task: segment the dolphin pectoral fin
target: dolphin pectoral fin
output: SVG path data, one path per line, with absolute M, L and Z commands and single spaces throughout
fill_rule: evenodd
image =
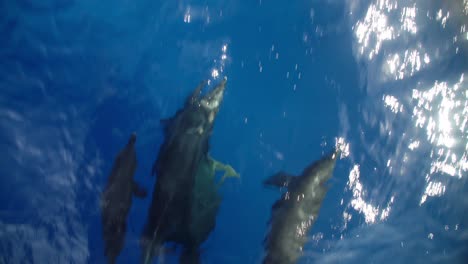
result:
M 284 172 L 280 172 L 278 173 L 273 175 L 263 181 L 263 184 L 266 186 L 285 187 L 286 187 L 294 180 L 295 176 L 288 174 Z
M 147 196 L 147 192 L 146 188 L 139 186 L 134 180 L 132 183 L 133 186 L 131 187 L 133 188 L 132 191 L 135 196 L 139 198 L 145 198 Z

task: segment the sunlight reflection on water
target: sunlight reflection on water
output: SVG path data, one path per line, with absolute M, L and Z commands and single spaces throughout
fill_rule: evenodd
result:
M 466 80 L 466 63 L 455 62 L 466 59 L 466 27 L 468 11 L 468 1 L 457 1 L 443 2 L 375 0 L 365 7 L 361 17 L 356 17 L 359 5 L 352 1 L 348 1 L 349 17 L 355 19 L 352 27 L 354 35 L 354 55 L 357 62 L 361 64 L 362 86 L 368 96 L 362 103 L 362 124 L 354 126 L 361 138 L 360 142 L 368 152 L 366 157 L 356 160 L 358 146 L 350 139 L 355 136 L 347 135 L 341 140 L 352 142 L 349 146 L 351 165 L 345 190 L 353 198 L 341 200 L 345 209 L 342 216 L 344 229 L 357 217 L 362 217 L 366 224 L 373 225 L 372 230 L 380 230 L 391 217 L 416 229 L 417 221 L 411 217 L 410 205 L 415 199 L 422 210 L 419 214 L 427 218 L 431 214 L 423 209 L 426 203 L 440 199 L 452 207 L 446 215 L 458 228 L 463 219 L 457 212 L 466 202 L 445 201 L 447 194 L 463 195 L 468 167 L 468 84 Z M 350 134 L 349 109 L 341 109 L 341 120 L 344 132 Z M 333 250 L 342 247 L 350 250 L 359 238 L 348 235 L 340 239 L 344 241 Z M 408 247 L 408 236 L 414 236 L 416 231 L 410 231 L 398 238 L 402 246 Z M 429 239 L 435 241 L 441 238 L 441 233 L 429 232 Z M 333 255 L 321 260 L 333 262 Z M 374 130 L 381 135 L 377 138 L 371 136 Z M 367 233 L 368 243 L 375 240 L 370 239 L 371 233 Z M 412 243 L 420 243 L 414 237 Z M 435 225 L 431 229 L 437 230 L 439 226 Z M 404 234 L 404 229 L 397 229 Z M 385 227 L 391 229 L 391 224 Z M 368 165 L 372 161 L 375 165 Z
M 454 3 L 437 10 L 428 10 L 426 5 L 419 1 L 403 4 L 396 1 L 378 0 L 371 4 L 363 18 L 358 19 L 353 28 L 356 39 L 356 58 L 366 62 L 369 67 L 375 66 L 379 75 L 368 78 L 367 89 L 378 91 L 381 84 L 395 88 L 382 91 L 383 107 L 391 110 L 391 115 L 385 114 L 394 122 L 404 121 L 410 119 L 412 124 L 399 131 L 391 125 L 384 125 L 380 133 L 388 133 L 389 138 L 394 133 L 402 132 L 402 139 L 408 139 L 407 151 L 400 149 L 404 154 L 389 160 L 387 166 L 390 170 L 395 162 L 401 166 L 409 161 L 415 150 L 421 147 L 429 148 L 430 167 L 420 176 L 425 177 L 426 185 L 423 189 L 419 204 L 424 203 L 428 197 L 442 196 L 446 190 L 445 183 L 435 180 L 443 174 L 460 178 L 468 171 L 467 151 L 468 147 L 467 141 L 468 135 L 466 125 L 468 118 L 468 100 L 467 84 L 464 80 L 464 69 L 458 69 L 458 80 L 454 83 L 453 77 L 443 76 L 446 80 L 437 79 L 433 81 L 425 75 L 418 74 L 418 83 L 413 85 L 410 78 L 419 73 L 425 73 L 425 69 L 433 69 L 443 62 L 453 59 L 453 54 L 458 54 L 458 46 L 467 41 L 456 36 L 465 33 L 466 19 L 467 1 L 464 1 L 462 9 Z M 364 214 L 367 222 L 372 222 L 379 210 L 362 199 L 360 193 L 365 192 L 365 188 L 359 182 L 359 163 L 350 171 L 349 186 L 352 190 L 354 199 L 350 203 L 354 209 Z M 434 19 L 444 31 L 441 35 L 427 27 Z M 422 33 L 431 35 L 439 46 L 421 40 Z M 412 90 L 411 94 L 401 92 L 400 85 Z M 409 80 L 399 84 L 394 81 Z M 393 173 L 396 177 L 402 170 Z M 393 200 L 395 196 L 390 196 L 388 201 Z M 372 71 L 368 75 L 376 73 Z M 422 129 L 424 133 L 417 131 Z

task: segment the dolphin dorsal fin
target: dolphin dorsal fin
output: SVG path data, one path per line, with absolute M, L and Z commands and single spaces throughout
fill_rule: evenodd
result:
M 279 172 L 275 174 L 264 180 L 263 184 L 267 186 L 283 187 L 287 187 L 294 181 L 295 177 L 294 175 L 289 174 L 285 172 Z

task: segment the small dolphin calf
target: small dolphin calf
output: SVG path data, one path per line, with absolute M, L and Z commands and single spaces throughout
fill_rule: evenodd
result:
M 300 176 L 294 176 L 281 172 L 274 175 L 264 181 L 264 185 L 270 185 L 278 187 L 286 187 L 287 191 L 282 196 L 272 207 L 272 215 L 270 221 L 270 230 L 264 241 L 264 245 L 266 253 L 263 262 L 265 264 L 291 264 L 295 263 L 301 255 L 302 248 L 307 241 L 306 237 L 308 232 L 317 218 L 321 204 L 328 189 L 323 185 L 332 175 L 339 152 L 334 150 L 333 152 L 306 168 Z
M 137 185 L 133 178 L 137 164 L 135 148 L 136 134 L 133 133 L 124 149 L 120 151 L 116 158 L 111 172 L 108 179 L 107 185 L 101 197 L 101 209 L 102 217 L 103 235 L 105 246 L 105 255 L 108 259 L 108 263 L 115 263 L 116 259 L 123 247 L 124 243 L 127 221 L 127 217 L 132 201 L 132 195 L 142 198 L 146 197 L 147 191 L 143 188 Z

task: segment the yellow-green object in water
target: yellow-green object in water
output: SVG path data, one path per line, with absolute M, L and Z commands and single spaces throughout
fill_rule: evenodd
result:
M 201 161 L 195 178 L 195 182 L 192 195 L 193 195 L 191 210 L 190 232 L 194 246 L 198 246 L 206 240 L 215 226 L 216 218 L 222 198 L 218 191 L 219 188 L 227 178 L 240 178 L 240 175 L 229 165 L 219 162 L 208 156 L 203 160 Z M 217 183 L 215 177 L 217 171 L 225 171 L 222 177 Z

